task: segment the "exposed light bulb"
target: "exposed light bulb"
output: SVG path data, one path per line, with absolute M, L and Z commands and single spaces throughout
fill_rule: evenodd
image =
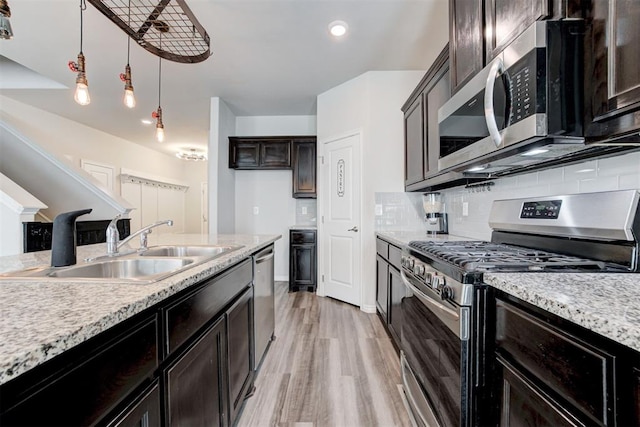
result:
M 134 108 L 136 104 L 133 85 L 132 84 L 131 69 L 128 63 L 125 68 L 125 73 L 119 75 L 121 79 L 125 84 L 125 91 L 123 100 L 126 107 L 130 108 Z
M 134 108 L 136 104 L 136 102 L 134 94 L 133 89 L 125 89 L 124 100 L 124 104 L 129 108 Z
M 80 105 L 85 106 L 90 104 L 90 97 L 87 84 L 82 82 L 76 82 L 76 88 L 74 96 L 75 101 Z
M 164 128 L 162 124 L 160 122 L 156 127 L 156 137 L 157 141 L 161 143 L 164 142 L 165 136 Z

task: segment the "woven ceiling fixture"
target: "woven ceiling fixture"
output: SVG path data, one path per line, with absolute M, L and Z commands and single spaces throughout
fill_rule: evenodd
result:
M 135 0 L 129 8 L 128 0 L 87 0 L 96 8 L 124 31 L 143 48 L 155 55 L 171 61 L 183 63 L 196 63 L 204 61 L 211 56 L 209 35 L 195 17 L 184 0 Z M 153 31 L 154 23 L 159 21 L 166 23 L 171 30 L 163 33 L 161 46 L 159 31 Z

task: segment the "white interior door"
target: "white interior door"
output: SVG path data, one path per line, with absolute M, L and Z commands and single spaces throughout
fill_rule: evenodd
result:
M 323 268 L 325 295 L 357 306 L 361 305 L 361 267 L 360 206 L 360 133 L 335 140 L 324 144 L 323 184 L 321 192 L 323 199 L 323 218 L 322 235 L 324 264 Z

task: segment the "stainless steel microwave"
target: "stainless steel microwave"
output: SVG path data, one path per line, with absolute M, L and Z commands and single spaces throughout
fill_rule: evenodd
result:
M 563 156 L 585 148 L 583 136 L 583 52 L 584 22 L 580 20 L 542 21 L 534 23 L 446 102 L 438 111 L 440 154 L 438 165 L 440 171 L 451 170 L 486 174 L 525 166 Z

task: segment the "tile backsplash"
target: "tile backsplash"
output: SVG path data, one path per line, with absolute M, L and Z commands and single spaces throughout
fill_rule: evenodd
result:
M 493 200 L 593 192 L 634 189 L 640 190 L 640 152 L 633 152 L 618 156 L 593 160 L 558 168 L 492 180 L 493 185 L 470 188 L 458 187 L 440 191 L 444 194 L 445 210 L 448 214 L 450 234 L 484 240 L 491 240 L 491 230 L 488 224 L 489 214 Z M 421 193 L 376 193 L 375 229 L 382 231 L 394 230 L 399 231 L 421 231 L 425 229 L 423 217 Z
M 306 226 L 315 226 L 317 223 L 317 204 L 316 199 L 296 199 L 296 220 L 295 225 Z

